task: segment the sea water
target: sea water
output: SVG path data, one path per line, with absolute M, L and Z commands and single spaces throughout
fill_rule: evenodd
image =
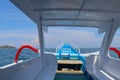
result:
M 18 49 L 14 48 L 0 48 L 0 67 L 1 67 L 14 62 L 15 55 Z M 23 49 L 25 50 L 22 50 L 21 54 L 19 56 L 19 60 L 26 60 L 31 59 L 37 56 L 38 54 L 28 49 Z M 98 48 L 81 48 L 80 51 L 82 54 L 95 52 L 101 50 Z M 53 48 L 49 49 L 51 48 L 47 49 L 44 51 L 51 52 L 55 53 L 55 49 Z M 118 56 L 114 53 L 112 51 L 110 55 L 116 58 L 118 58 Z

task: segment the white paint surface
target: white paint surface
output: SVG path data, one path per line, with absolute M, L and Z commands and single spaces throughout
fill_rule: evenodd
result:
M 5 68 L 0 68 L 0 80 L 53 80 L 56 72 L 57 65 L 57 61 L 55 56 L 51 54 L 45 54 L 45 63 L 43 68 L 42 65 L 43 67 L 42 63 L 42 59 L 40 55 L 36 57 L 33 59 L 23 62 L 15 64 Z

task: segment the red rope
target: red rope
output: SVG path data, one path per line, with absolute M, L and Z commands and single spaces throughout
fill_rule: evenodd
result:
M 14 62 L 17 63 L 18 59 L 19 56 L 21 51 L 25 48 L 28 48 L 32 50 L 37 53 L 38 53 L 38 50 L 37 49 L 32 47 L 29 45 L 25 45 L 21 46 L 18 50 L 14 59 Z
M 117 53 L 117 54 L 119 57 L 120 59 L 120 52 L 117 48 L 111 47 L 110 46 L 110 50 L 112 50 Z

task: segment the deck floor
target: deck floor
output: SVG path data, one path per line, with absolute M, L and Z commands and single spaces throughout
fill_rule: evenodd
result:
M 56 73 L 61 74 L 83 74 L 83 71 L 63 71 L 57 70 Z
M 88 80 L 84 75 L 83 71 L 70 69 L 66 67 L 67 68 L 63 67 L 65 68 L 62 68 L 62 70 L 58 70 L 56 71 L 56 75 L 54 80 Z M 72 65 L 79 65 L 84 64 L 79 60 L 58 60 L 58 64 L 69 65 L 69 64 Z
M 58 64 L 81 64 L 83 63 L 79 60 L 58 60 Z
M 81 76 L 77 75 L 78 76 L 73 75 L 75 76 L 71 75 L 59 75 L 57 73 L 54 80 L 88 80 L 85 76 Z

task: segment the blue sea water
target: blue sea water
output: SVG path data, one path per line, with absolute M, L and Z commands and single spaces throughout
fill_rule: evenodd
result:
M 17 49 L 15 48 L 0 48 L 0 67 L 14 62 L 14 58 L 17 51 Z M 21 53 L 19 57 L 19 60 L 26 60 L 36 57 L 38 54 L 28 49 L 24 49 Z M 99 50 L 99 48 L 81 48 L 80 51 L 82 53 L 89 53 L 94 52 Z M 53 49 L 46 49 L 47 52 L 55 52 L 55 49 L 51 48 Z M 114 53 L 112 51 L 110 55 L 118 58 L 118 56 Z

